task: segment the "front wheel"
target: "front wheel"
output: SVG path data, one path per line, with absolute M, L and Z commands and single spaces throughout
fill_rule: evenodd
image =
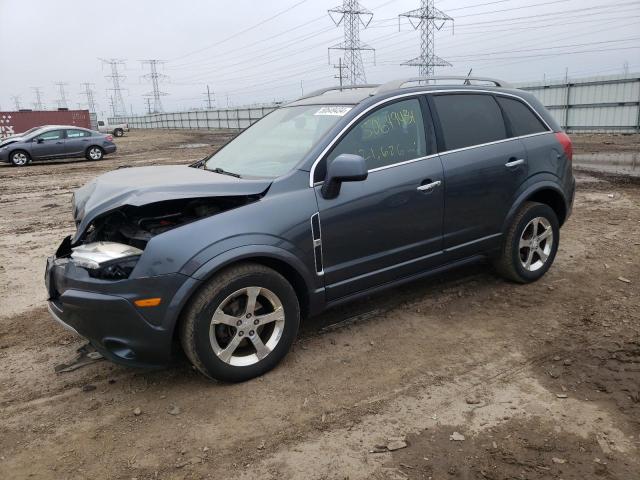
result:
M 121 137 L 125 134 L 124 133 L 123 129 L 118 128 L 116 129 L 115 129 L 113 133 L 115 137 Z
M 191 362 L 199 371 L 208 377 L 227 382 L 240 382 L 261 375 L 275 367 L 288 352 L 295 339 L 300 321 L 300 311 L 298 299 L 294 290 L 288 281 L 276 271 L 259 264 L 247 263 L 227 269 L 212 279 L 195 295 L 181 318 L 180 337 L 183 349 Z
M 23 151 L 19 150 L 11 153 L 9 158 L 12 165 L 18 167 L 24 166 L 28 164 L 31 160 L 28 154 Z
M 553 263 L 559 245 L 559 224 L 557 216 L 552 208 L 545 204 L 534 202 L 525 202 L 514 218 L 506 234 L 500 256 L 494 262 L 497 272 L 508 279 L 520 283 L 527 283 L 535 281 L 542 277 Z
M 100 160 L 104 157 L 104 152 L 101 147 L 93 146 L 87 150 L 86 154 L 86 158 L 89 160 Z

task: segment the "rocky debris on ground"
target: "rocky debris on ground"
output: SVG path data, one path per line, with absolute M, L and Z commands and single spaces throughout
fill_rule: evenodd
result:
M 464 441 L 466 437 L 458 432 L 454 431 L 449 437 L 451 441 Z

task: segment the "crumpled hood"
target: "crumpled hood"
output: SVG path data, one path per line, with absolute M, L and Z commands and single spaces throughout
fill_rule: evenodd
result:
M 20 142 L 24 140 L 24 137 L 20 136 L 12 136 L 2 139 L 0 139 L 0 148 L 6 145 L 17 142 Z
M 156 166 L 118 169 L 99 176 L 76 191 L 73 198 L 73 214 L 77 230 L 71 242 L 76 242 L 87 227 L 95 218 L 101 215 L 124 205 L 137 206 L 168 200 L 222 196 L 253 195 L 264 193 L 273 181 L 269 179 L 244 179 L 186 166 L 176 165 L 174 166 Z

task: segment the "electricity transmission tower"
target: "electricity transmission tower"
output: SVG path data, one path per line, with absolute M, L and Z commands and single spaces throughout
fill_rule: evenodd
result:
M 433 76 L 435 67 L 440 66 L 451 66 L 451 64 L 435 54 L 435 45 L 434 40 L 435 34 L 435 30 L 440 30 L 447 21 L 453 21 L 453 18 L 434 7 L 434 0 L 421 0 L 420 8 L 404 13 L 399 15 L 399 23 L 403 16 L 408 19 L 411 24 L 416 30 L 420 29 L 420 35 L 421 47 L 419 56 L 405 62 L 401 65 L 413 66 L 417 66 L 419 70 L 419 76 Z
M 366 83 L 366 78 L 361 51 L 366 50 L 375 52 L 375 50 L 366 44 L 360 41 L 360 27 L 367 28 L 371 21 L 373 14 L 371 11 L 359 5 L 358 0 L 343 0 L 342 6 L 328 10 L 329 15 L 337 27 L 342 23 L 344 28 L 344 41 L 336 45 L 329 47 L 329 55 L 332 50 L 344 50 L 344 62 L 346 73 L 346 83 L 351 85 L 362 84 Z
M 100 59 L 103 63 L 103 65 L 109 65 L 111 74 L 104 77 L 112 80 L 112 88 L 108 90 L 112 91 L 111 100 L 111 106 L 114 117 L 117 116 L 126 116 L 126 107 L 122 95 L 122 90 L 121 83 L 125 78 L 124 76 L 119 74 L 118 68 L 120 65 L 124 66 L 124 60 L 112 58 L 113 59 Z
M 89 83 L 82 83 L 81 85 L 85 90 L 81 93 L 87 98 L 87 104 L 88 108 L 91 113 L 96 113 L 96 105 L 94 97 L 94 91 L 91 87 L 95 84 Z
M 152 96 L 154 105 L 153 108 L 153 113 L 161 113 L 163 110 L 160 97 L 168 94 L 160 91 L 159 86 L 160 81 L 169 78 L 165 75 L 157 73 L 157 65 L 162 62 L 156 59 L 141 60 L 142 65 L 149 65 L 150 71 L 151 72 L 143 76 L 143 78 L 150 80 L 152 85 L 152 92 L 145 94 L 148 96 Z
M 35 98 L 35 102 L 33 102 L 34 111 L 35 110 L 43 110 L 42 95 L 41 88 L 39 87 L 32 87 L 33 92 L 34 90 Z
M 66 96 L 65 86 L 68 84 L 64 82 L 56 82 L 56 84 L 54 84 L 58 87 L 59 97 L 57 101 L 58 107 L 59 108 L 68 108 L 68 104 Z
M 215 92 L 211 92 L 209 85 L 206 85 L 206 89 L 207 91 L 203 93 L 205 94 L 207 98 L 207 106 L 209 110 L 213 110 L 213 103 L 215 103 Z M 213 96 L 213 101 L 212 99 Z
M 20 100 L 20 96 L 18 95 L 12 95 L 11 97 L 14 102 L 15 110 L 18 111 L 21 109 Z

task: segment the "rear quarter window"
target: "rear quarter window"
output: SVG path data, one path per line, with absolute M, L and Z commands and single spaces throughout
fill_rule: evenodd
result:
M 510 124 L 513 136 L 521 136 L 544 132 L 548 131 L 548 129 L 533 111 L 529 107 L 519 100 L 507 97 L 497 96 L 496 98 L 503 110 Z
M 440 123 L 445 150 L 452 150 L 502 140 L 508 138 L 505 123 L 499 106 L 493 96 L 481 94 L 444 94 L 432 96 Z

